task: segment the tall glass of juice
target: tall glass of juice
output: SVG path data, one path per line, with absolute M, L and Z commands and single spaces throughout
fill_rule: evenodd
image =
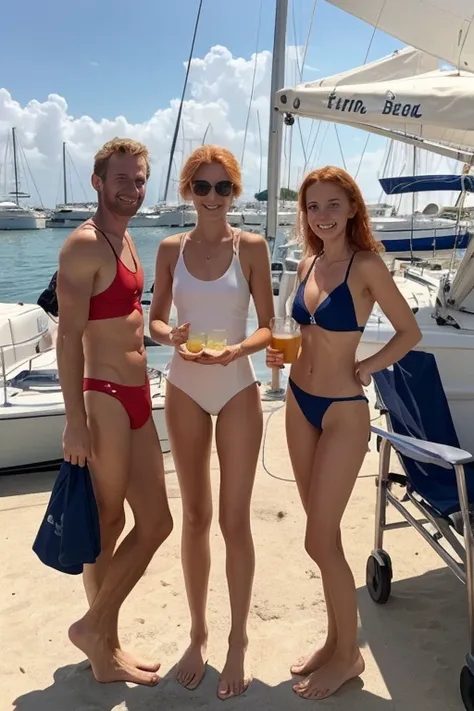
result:
M 270 325 L 272 332 L 272 336 L 271 347 L 283 353 L 283 357 L 284 363 L 289 364 L 293 363 L 297 358 L 301 344 L 301 334 L 300 327 L 294 319 L 289 317 L 277 317 L 273 318 Z

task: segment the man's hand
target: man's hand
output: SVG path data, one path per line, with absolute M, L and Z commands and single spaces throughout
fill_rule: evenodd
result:
M 78 465 L 83 468 L 87 461 L 91 459 L 90 435 L 86 424 L 71 424 L 67 422 L 63 434 L 63 448 L 64 460 L 69 462 L 74 465 Z

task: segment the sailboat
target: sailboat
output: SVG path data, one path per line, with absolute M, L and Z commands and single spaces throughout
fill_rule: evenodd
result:
M 44 228 L 46 219 L 44 214 L 30 207 L 26 206 L 20 204 L 20 199 L 25 199 L 31 196 L 27 193 L 22 191 L 20 184 L 20 168 L 18 139 L 15 126 L 12 129 L 12 154 L 13 179 L 14 189 L 9 192 L 5 199 L 0 198 L 0 231 L 7 230 L 35 230 Z M 8 145 L 5 150 L 7 154 Z M 13 200 L 9 199 L 12 195 Z

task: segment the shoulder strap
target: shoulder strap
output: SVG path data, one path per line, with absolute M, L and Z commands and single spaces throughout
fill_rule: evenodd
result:
M 344 281 L 347 282 L 350 270 L 356 253 L 354 252 L 349 262 Z
M 91 224 L 99 233 L 103 235 L 110 247 L 114 254 L 117 259 L 119 257 L 118 256 L 113 247 L 105 232 L 98 227 L 95 223 L 91 221 L 89 224 Z
M 134 264 L 135 270 L 138 270 L 138 264 L 134 254 L 134 251 L 132 249 L 131 242 L 129 238 L 125 232 L 124 237 L 126 242 L 132 258 L 132 260 Z
M 234 252 L 237 257 L 239 257 L 240 244 L 240 240 L 242 232 L 242 229 L 238 229 L 234 234 L 233 239 L 233 246 Z
M 179 255 L 180 257 L 182 255 L 184 251 L 185 243 L 187 239 L 189 233 L 184 233 L 181 238 L 180 242 L 180 246 Z
M 304 284 L 306 283 L 312 270 L 313 270 L 315 264 L 318 257 L 318 255 L 316 255 L 309 268 L 302 282 Z

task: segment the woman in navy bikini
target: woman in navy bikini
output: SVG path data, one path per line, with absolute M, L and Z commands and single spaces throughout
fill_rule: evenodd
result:
M 340 523 L 366 453 L 370 430 L 369 408 L 362 386 L 370 385 L 371 373 L 382 370 L 400 359 L 419 342 L 421 335 L 412 311 L 396 286 L 388 269 L 377 253 L 380 249 L 371 232 L 368 214 L 360 191 L 353 179 L 342 169 L 330 166 L 312 172 L 305 178 L 299 193 L 300 224 L 306 250 L 298 269 L 299 285 L 293 304 L 292 316 L 301 325 L 302 345 L 298 358 L 291 368 L 286 406 L 286 428 L 289 451 L 297 485 L 307 517 L 305 549 L 320 568 L 328 615 L 328 633 L 323 646 L 293 666 L 291 672 L 304 678 L 293 687 L 297 694 L 307 699 L 323 699 L 334 693 L 342 684 L 364 672 L 364 662 L 357 644 L 357 609 L 355 583 L 342 549 Z M 363 330 L 376 301 L 393 324 L 395 335 L 378 353 L 361 362 L 356 362 L 356 352 Z M 283 367 L 283 357 L 279 351 L 267 348 L 268 367 Z

